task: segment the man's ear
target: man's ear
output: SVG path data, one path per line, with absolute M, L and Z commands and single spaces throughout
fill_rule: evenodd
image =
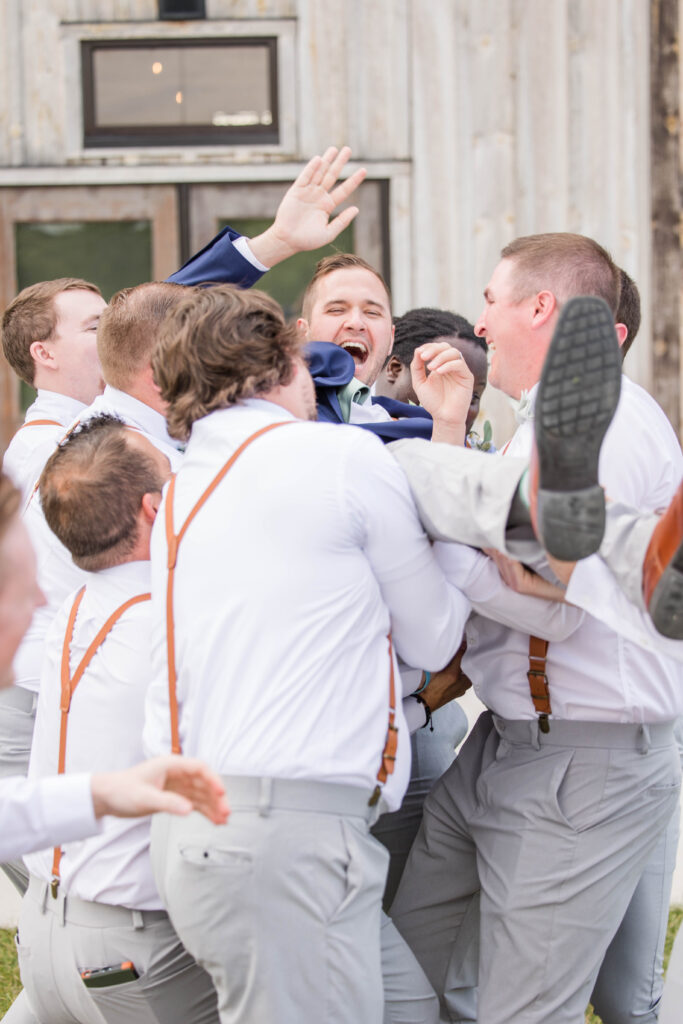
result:
M 303 317 L 299 317 L 296 322 L 296 327 L 298 332 L 304 339 L 308 340 L 309 336 L 309 324 L 307 320 Z
M 619 345 L 621 347 L 627 339 L 628 333 L 628 329 L 625 324 L 621 323 L 615 324 L 615 328 Z
M 143 495 L 141 503 L 141 509 L 145 519 L 150 525 L 154 523 L 162 498 L 161 492 L 150 492 Z
M 397 381 L 404 366 L 396 356 L 390 356 L 384 368 L 387 381 L 393 384 Z
M 29 352 L 36 365 L 48 367 L 51 369 L 58 369 L 58 367 L 54 354 L 47 341 L 33 341 L 29 347 Z
M 552 292 L 546 290 L 538 293 L 533 299 L 532 316 L 532 327 L 537 328 L 543 326 L 549 321 L 558 308 L 557 300 L 555 296 Z

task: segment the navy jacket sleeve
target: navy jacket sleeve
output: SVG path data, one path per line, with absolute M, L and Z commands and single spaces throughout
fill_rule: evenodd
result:
M 226 227 L 201 250 L 193 256 L 176 272 L 166 280 L 187 286 L 211 283 L 233 283 L 245 289 L 252 286 L 264 275 L 233 246 L 233 240 L 241 236 L 230 227 Z

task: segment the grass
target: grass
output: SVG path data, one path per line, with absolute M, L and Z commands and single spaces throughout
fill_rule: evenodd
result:
M 21 985 L 17 966 L 13 931 L 0 930 L 0 1016 L 5 1013 L 20 990 Z M 683 922 L 683 907 L 673 907 L 671 910 L 665 950 L 665 969 L 666 969 L 674 938 L 679 927 Z M 591 1012 L 590 1006 L 586 1016 L 586 1024 L 601 1024 L 600 1018 Z

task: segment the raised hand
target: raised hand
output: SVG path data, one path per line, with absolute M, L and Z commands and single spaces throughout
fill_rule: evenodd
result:
M 264 233 L 250 240 L 249 245 L 254 256 L 266 266 L 271 267 L 298 252 L 317 249 L 333 241 L 351 222 L 358 213 L 358 207 L 349 206 L 332 219 L 333 210 L 354 192 L 366 176 L 366 169 L 360 168 L 344 181 L 334 187 L 351 154 L 350 147 L 336 148 L 330 146 L 323 155 L 312 158 L 285 194 L 278 208 L 274 222 Z
M 430 342 L 416 348 L 410 369 L 413 385 L 420 404 L 431 414 L 434 422 L 431 440 L 460 445 L 464 444 L 466 420 L 471 400 L 474 380 L 473 376 L 459 351 L 446 342 Z

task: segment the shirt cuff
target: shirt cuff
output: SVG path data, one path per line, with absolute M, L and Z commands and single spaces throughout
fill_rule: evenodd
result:
M 270 268 L 261 263 L 253 254 L 250 248 L 248 239 L 244 236 L 240 236 L 232 241 L 233 246 L 250 264 L 263 273 L 267 272 Z
M 411 695 L 403 699 L 403 709 L 404 715 L 408 729 L 411 734 L 424 727 L 427 723 L 427 718 L 426 711 L 423 705 Z
M 41 800 L 43 820 L 47 831 L 50 835 L 59 835 L 59 845 L 85 838 L 100 831 L 100 825 L 95 816 L 91 788 L 91 774 L 81 774 L 54 776 L 41 779 L 38 785 Z

